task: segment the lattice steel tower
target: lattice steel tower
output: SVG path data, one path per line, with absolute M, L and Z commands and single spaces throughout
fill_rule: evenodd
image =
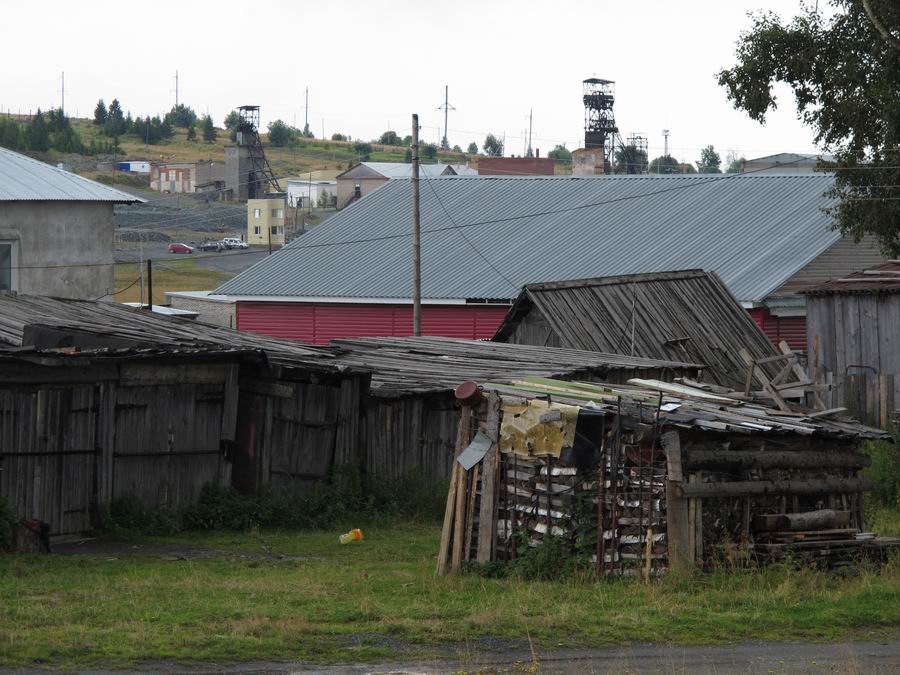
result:
M 268 162 L 258 133 L 259 125 L 259 106 L 249 106 L 245 105 L 238 108 L 240 120 L 237 132 L 237 145 L 243 149 L 246 148 L 246 155 L 249 162 L 249 173 L 246 177 L 247 192 L 249 198 L 263 197 L 266 192 L 266 182 L 277 192 L 282 191 L 278 181 Z
M 624 173 L 633 174 L 645 174 L 649 172 L 648 143 L 648 137 L 642 133 L 629 133 L 627 140 L 625 155 L 629 163 Z
M 614 148 L 613 140 L 618 131 L 613 112 L 615 85 L 613 81 L 595 78 L 590 78 L 583 81 L 583 100 L 585 108 L 585 149 L 602 149 L 604 157 L 604 173 L 610 173 Z

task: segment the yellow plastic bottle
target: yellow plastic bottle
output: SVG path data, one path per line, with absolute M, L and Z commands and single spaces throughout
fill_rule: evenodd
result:
M 347 544 L 353 541 L 359 541 L 363 539 L 363 534 L 361 530 L 357 528 L 355 528 L 344 534 L 340 535 L 339 540 L 340 544 Z

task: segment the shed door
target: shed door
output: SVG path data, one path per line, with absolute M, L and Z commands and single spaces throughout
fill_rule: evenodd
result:
M 27 390 L 0 390 L 0 499 L 5 499 L 18 519 L 31 518 L 49 523 L 51 535 L 82 533 L 91 529 L 96 500 L 98 458 L 97 427 L 98 388 L 91 385 Z

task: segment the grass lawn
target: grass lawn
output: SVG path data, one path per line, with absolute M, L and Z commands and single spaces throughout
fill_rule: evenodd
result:
M 900 561 L 847 578 L 808 570 L 724 571 L 693 578 L 665 578 L 648 585 L 630 580 L 595 582 L 587 578 L 553 582 L 530 582 L 515 578 L 491 579 L 468 575 L 436 579 L 433 572 L 440 527 L 435 524 L 366 527 L 364 542 L 340 547 L 335 532 L 207 532 L 138 540 L 143 546 L 177 545 L 246 552 L 245 558 L 224 555 L 209 558 L 148 555 L 126 546 L 129 556 L 101 550 L 89 555 L 0 555 L 0 665 L 66 667 L 123 666 L 169 658 L 183 662 L 269 660 L 332 662 L 431 657 L 465 645 L 478 650 L 478 639 L 532 641 L 542 649 L 595 646 L 636 641 L 702 643 L 735 641 L 747 638 L 831 640 L 895 635 L 900 622 Z M 284 559 L 256 558 L 265 551 Z
M 166 302 L 165 291 L 173 291 L 209 290 L 215 288 L 233 275 L 200 266 L 195 259 L 186 258 L 154 262 L 153 269 L 153 302 L 159 304 Z M 115 269 L 115 287 L 118 292 L 114 297 L 115 302 L 140 302 L 140 282 L 134 283 L 140 276 L 139 264 L 134 264 L 116 264 Z M 145 293 L 147 288 L 145 279 Z

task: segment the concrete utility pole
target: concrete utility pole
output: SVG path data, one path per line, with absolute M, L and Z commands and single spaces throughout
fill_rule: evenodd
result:
M 421 336 L 421 246 L 419 176 L 419 122 L 417 114 L 412 114 L 412 142 L 411 146 L 412 160 L 412 190 L 413 224 L 414 233 L 413 244 L 414 280 L 413 301 L 413 336 Z
M 664 156 L 668 157 L 669 153 L 668 146 L 668 139 L 670 134 L 670 130 L 664 128 L 662 132 L 664 136 Z
M 304 131 L 308 131 L 308 87 L 305 87 L 305 120 Z
M 61 106 L 60 108 L 63 114 L 65 114 L 65 74 L 62 70 L 61 77 Z
M 177 69 L 174 76 L 175 82 L 175 107 L 179 106 L 179 74 Z
M 528 142 L 526 154 L 527 158 L 533 156 L 532 142 L 533 114 L 533 109 L 530 109 L 529 116 Z
M 443 105 L 438 107 L 438 111 L 443 110 L 445 119 L 444 122 L 443 136 L 440 143 L 444 148 L 449 148 L 448 135 L 448 114 L 450 110 L 457 110 L 453 106 L 449 104 L 448 95 L 448 85 L 445 85 L 445 100 Z

